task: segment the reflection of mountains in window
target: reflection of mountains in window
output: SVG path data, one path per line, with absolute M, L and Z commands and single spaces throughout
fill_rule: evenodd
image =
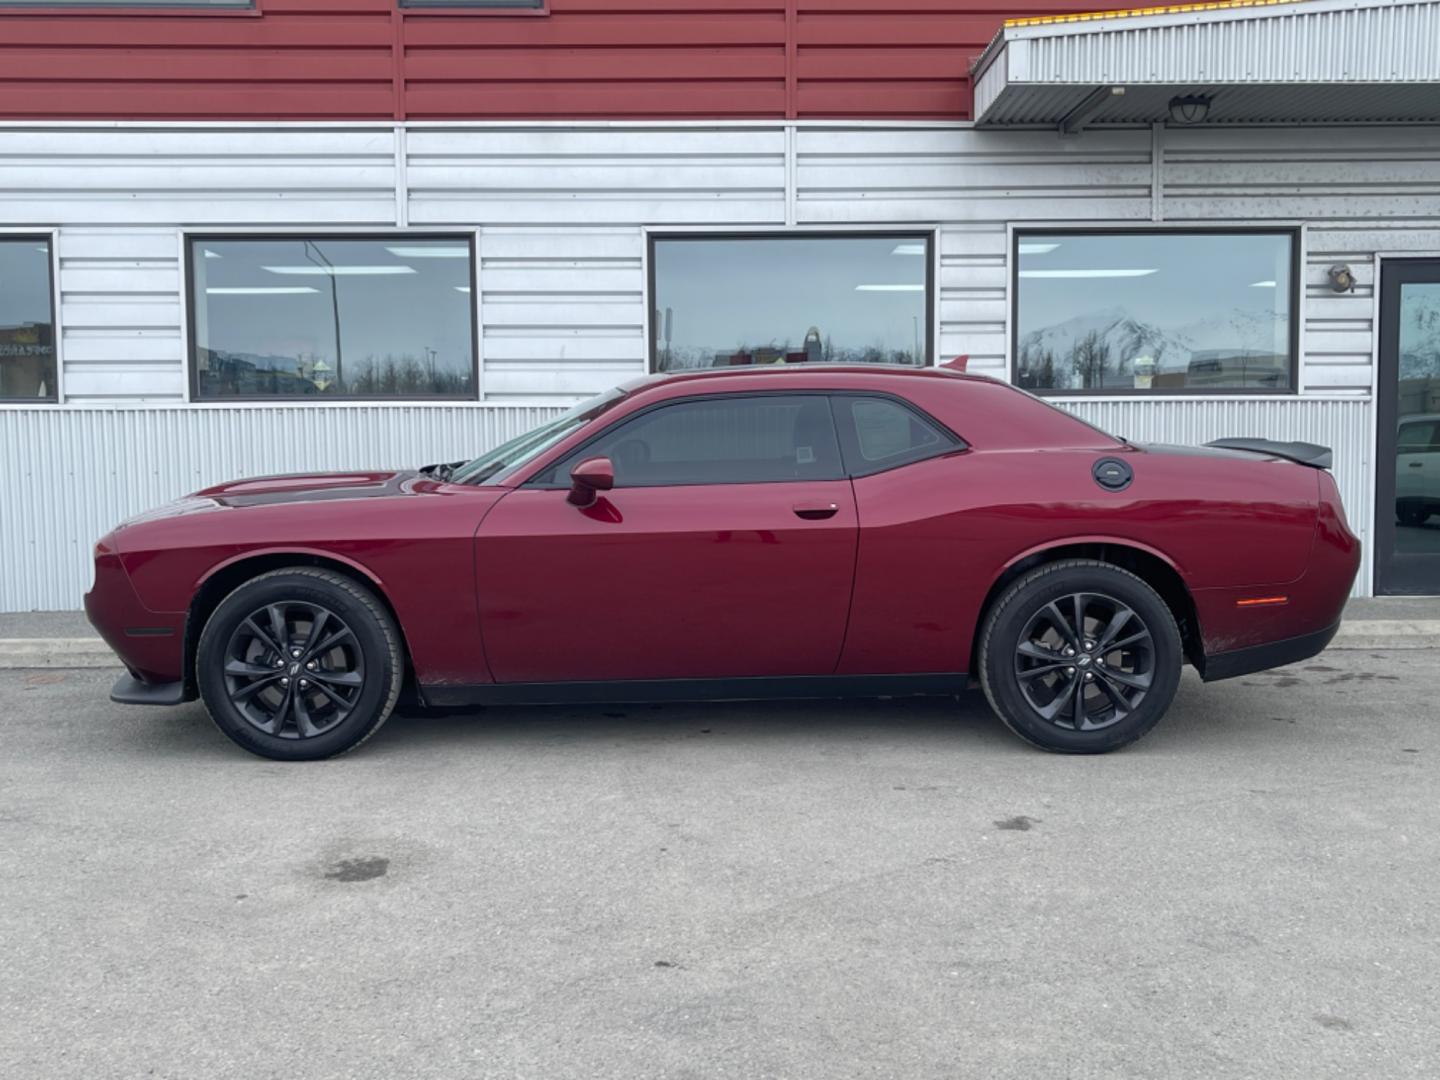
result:
M 202 392 L 226 395 L 309 395 L 316 394 L 364 396 L 411 395 L 462 395 L 470 390 L 472 373 L 437 370 L 435 357 L 391 356 L 346 360 L 338 378 L 332 361 L 323 357 L 266 355 L 201 348 L 197 350 Z
M 1074 318 L 1024 334 L 1020 343 L 1019 384 L 1030 388 L 1081 389 L 1136 386 L 1136 378 L 1150 378 L 1150 386 L 1231 386 L 1282 387 L 1287 385 L 1289 364 L 1288 317 L 1278 312 L 1231 309 L 1179 327 L 1163 327 L 1140 320 L 1119 307 Z

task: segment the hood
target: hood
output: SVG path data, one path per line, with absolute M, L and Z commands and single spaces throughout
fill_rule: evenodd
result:
M 225 509 L 425 494 L 437 490 L 442 484 L 414 470 L 394 471 L 361 471 L 268 476 L 232 481 L 212 486 L 127 519 L 119 528 L 165 519 Z
M 266 476 L 228 482 L 200 490 L 189 498 L 211 500 L 215 505 L 229 507 L 247 507 L 302 502 L 313 502 L 410 495 L 433 490 L 442 485 L 414 470 L 394 471 L 362 471 Z

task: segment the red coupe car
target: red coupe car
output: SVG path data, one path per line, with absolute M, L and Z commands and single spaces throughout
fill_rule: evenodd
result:
M 798 366 L 664 375 L 626 383 L 471 461 L 412 470 L 264 477 L 214 486 L 125 523 L 98 543 L 87 614 L 128 668 L 111 695 L 118 703 L 175 704 L 201 697 L 221 731 L 250 751 L 280 760 L 329 758 L 373 736 L 407 689 L 426 705 L 952 694 L 976 680 L 1003 721 L 1030 744 L 1060 752 L 1107 752 L 1143 736 L 1169 707 L 1185 660 L 1211 681 L 1312 657 L 1332 639 L 1360 560 L 1323 447 L 1239 439 L 1200 448 L 1129 444 L 1000 381 L 935 369 Z

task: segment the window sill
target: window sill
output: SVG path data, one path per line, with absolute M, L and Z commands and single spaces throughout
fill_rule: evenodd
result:
M 96 17 L 233 18 L 254 18 L 262 16 L 259 0 L 249 7 L 222 8 L 142 5 L 102 5 L 88 6 L 53 4 L 49 5 L 41 4 L 13 5 L 0 3 L 0 17 L 11 15 L 35 18 L 83 16 Z

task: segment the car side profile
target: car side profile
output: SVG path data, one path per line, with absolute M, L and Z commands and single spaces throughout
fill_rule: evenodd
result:
M 1108 752 L 1138 739 L 1166 713 L 1186 661 L 1208 682 L 1292 662 L 1319 653 L 1334 635 L 1360 559 L 1323 447 L 1239 439 L 1204 448 L 1131 445 L 1000 381 L 938 369 L 797 365 L 650 376 L 617 388 L 474 460 L 412 470 L 264 477 L 219 484 L 127 522 L 98 542 L 87 615 L 128 668 L 111 695 L 116 702 L 171 705 L 201 697 L 220 730 L 249 751 L 277 759 L 324 759 L 359 745 L 382 725 L 405 689 L 423 706 L 953 693 L 977 682 L 1002 720 L 1025 741 L 1054 752 Z

